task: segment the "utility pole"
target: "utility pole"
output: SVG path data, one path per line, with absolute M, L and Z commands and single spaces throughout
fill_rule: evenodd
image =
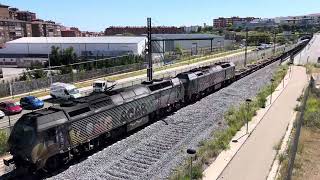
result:
M 152 36 L 152 31 L 151 18 L 147 18 L 147 40 L 148 38 L 146 56 L 148 63 L 147 73 L 147 77 L 148 81 L 152 81 L 153 79 L 153 69 L 152 65 L 153 67 L 152 56 L 152 41 L 151 41 L 152 39 L 151 34 Z
M 274 45 L 273 50 L 273 55 L 275 55 L 276 51 L 276 29 L 274 29 L 274 34 L 273 41 Z
M 244 63 L 244 67 L 246 67 L 247 63 L 247 55 L 248 41 L 248 28 L 246 28 L 246 33 L 245 46 L 245 56 Z

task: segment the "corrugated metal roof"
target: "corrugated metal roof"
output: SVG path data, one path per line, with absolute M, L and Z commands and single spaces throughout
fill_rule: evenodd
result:
M 101 36 L 97 37 L 26 37 L 20 38 L 6 43 L 31 43 L 47 43 L 56 44 L 54 43 L 61 44 L 59 43 L 66 44 L 80 44 L 78 43 L 88 44 L 92 43 L 93 44 L 109 44 L 107 43 L 114 44 L 134 44 L 139 43 L 146 40 L 146 37 L 140 36 L 130 37 L 132 36 Z
M 224 37 L 212 34 L 152 34 L 152 39 L 162 40 L 179 39 L 203 39 L 218 38 L 222 38 Z

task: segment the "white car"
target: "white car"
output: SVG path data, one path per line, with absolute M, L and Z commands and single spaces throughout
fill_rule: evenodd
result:
M 53 83 L 50 88 L 50 95 L 54 98 L 58 98 L 67 100 L 72 99 L 76 99 L 80 97 L 81 97 L 81 95 L 79 91 L 75 86 L 71 84 L 61 83 Z
M 5 114 L 4 112 L 0 110 L 0 119 L 4 118 Z

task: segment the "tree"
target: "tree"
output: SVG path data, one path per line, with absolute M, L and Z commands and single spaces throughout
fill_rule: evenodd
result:
M 75 63 L 77 60 L 77 56 L 75 52 L 74 51 L 73 47 L 68 47 L 70 48 L 67 48 L 61 52 L 60 51 L 61 61 L 63 62 L 60 62 L 64 65 L 67 65 Z
M 61 64 L 61 55 L 59 49 L 61 48 L 53 46 L 51 48 L 50 63 L 51 66 L 60 66 Z

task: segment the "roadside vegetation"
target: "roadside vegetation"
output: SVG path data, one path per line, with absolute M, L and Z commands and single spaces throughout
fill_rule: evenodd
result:
M 237 107 L 233 107 L 228 110 L 225 114 L 224 119 L 228 126 L 229 127 L 225 129 L 217 132 L 212 132 L 212 139 L 199 143 L 196 156 L 193 161 L 192 172 L 192 179 L 201 179 L 204 169 L 218 156 L 220 152 L 229 148 L 229 143 L 235 135 L 245 124 L 247 119 L 250 121 L 256 115 L 256 111 L 261 108 L 264 108 L 266 101 L 267 96 L 271 94 L 281 82 L 281 81 L 285 76 L 289 67 L 285 65 L 286 66 L 280 66 L 279 68 L 273 76 L 274 81 L 273 85 L 267 85 L 263 88 L 260 91 L 257 95 L 249 105 L 244 103 Z M 190 180 L 190 160 L 186 160 L 181 167 L 177 168 L 170 178 L 172 180 Z
M 306 102 L 306 106 L 304 107 L 299 106 L 295 108 L 300 114 L 304 110 L 304 115 L 302 120 L 303 124 L 299 138 L 297 151 L 295 159 L 293 166 L 292 179 L 300 180 L 309 179 L 320 179 L 320 150 L 319 152 L 320 143 L 320 90 L 315 88 L 313 83 L 311 87 L 309 92 L 310 92 Z M 285 180 L 288 172 L 289 156 L 292 150 L 291 147 L 292 141 L 294 141 L 293 137 L 296 132 L 296 128 L 295 125 L 291 135 L 289 146 L 287 149 L 286 153 L 283 154 L 281 166 L 279 173 L 278 180 Z M 312 65 L 310 64 L 306 66 L 308 74 L 316 73 L 320 73 L 320 68 L 316 65 Z M 298 98 L 298 101 L 302 101 L 304 98 Z
M 0 156 L 4 155 L 5 153 L 6 155 L 7 149 L 7 142 L 9 134 L 5 131 L 4 130 L 0 130 Z

